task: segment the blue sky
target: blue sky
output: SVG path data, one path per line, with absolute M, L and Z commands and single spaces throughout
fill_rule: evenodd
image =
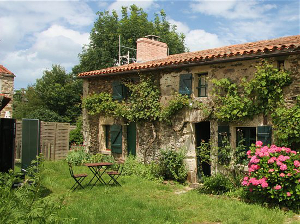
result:
M 186 34 L 186 45 L 190 51 L 194 51 L 235 44 L 300 34 L 300 9 L 298 0 L 280 0 L 276 1 L 258 0 L 219 0 L 169 1 L 143 0 L 135 1 L 58 1 L 6 1 L 0 0 L 0 63 L 16 74 L 15 83 L 15 89 L 26 88 L 29 84 L 34 84 L 36 79 L 42 77 L 44 69 L 51 69 L 51 64 L 59 64 L 65 67 L 70 72 L 72 67 L 78 63 L 78 55 L 82 50 L 82 46 L 89 43 L 89 33 L 97 17 L 96 11 L 113 10 L 120 11 L 122 5 L 127 6 L 135 4 L 144 9 L 152 21 L 154 13 L 158 13 L 161 9 L 165 10 L 169 22 L 177 26 L 178 31 Z

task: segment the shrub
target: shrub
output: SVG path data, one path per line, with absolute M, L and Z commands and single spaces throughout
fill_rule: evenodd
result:
M 81 165 L 85 163 L 90 161 L 92 156 L 83 149 L 79 149 L 81 150 L 77 150 L 71 151 L 67 154 L 66 161 L 72 163 L 74 165 Z
M 185 155 L 185 151 L 183 150 L 176 151 L 172 150 L 161 150 L 161 155 L 159 159 L 159 172 L 162 177 L 166 180 L 174 180 L 180 182 L 185 182 L 187 177 L 187 170 L 184 161 Z
M 279 147 L 272 145 L 270 148 L 266 146 L 262 146 L 262 142 L 256 142 L 256 147 L 252 147 L 247 153 L 248 157 L 250 161 L 248 165 L 249 169 L 249 174 L 244 177 L 242 184 L 247 189 L 252 200 L 261 201 L 276 204 L 293 208 L 299 208 L 300 184 L 300 158 L 299 153 L 290 149 L 291 148 Z
M 229 178 L 222 174 L 216 174 L 216 175 L 208 177 L 203 177 L 203 185 L 198 188 L 198 189 L 200 193 L 211 194 L 220 195 L 230 191 L 235 188 L 233 184 Z
M 37 164 L 35 160 L 31 167 L 27 169 L 28 173 L 32 181 L 26 180 L 23 185 L 15 189 L 11 188 L 15 180 L 15 178 L 12 170 L 8 173 L 0 173 L 0 223 L 62 223 L 65 221 L 58 216 L 58 211 L 62 208 L 63 200 L 55 197 L 45 196 L 46 189 L 42 186 L 43 168 L 43 164 L 40 158 Z
M 76 128 L 70 131 L 69 138 L 69 144 L 72 145 L 82 145 L 83 143 L 82 125 L 82 118 L 79 118 L 76 124 Z
M 129 176 L 136 176 L 141 177 L 148 180 L 160 180 L 161 178 L 159 177 L 158 170 L 158 165 L 154 163 L 146 164 L 143 163 L 139 161 L 134 156 L 130 155 L 129 155 L 126 160 L 124 164 L 123 170 L 123 174 Z

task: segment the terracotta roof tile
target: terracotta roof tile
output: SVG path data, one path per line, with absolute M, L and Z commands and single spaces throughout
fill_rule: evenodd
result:
M 258 53 L 267 53 L 279 50 L 291 49 L 300 47 L 300 35 L 294 35 L 296 36 L 291 36 L 274 39 L 234 45 L 211 49 L 193 52 L 188 52 L 169 56 L 165 58 L 156 60 L 139 63 L 135 63 L 93 71 L 81 73 L 77 76 L 82 77 L 90 77 L 97 76 L 103 74 L 114 74 L 124 72 L 136 71 L 140 69 L 144 69 L 159 68 L 167 67 L 173 65 L 179 65 L 186 64 L 199 61 L 208 60 L 212 60 L 216 58 L 222 58 L 233 57 L 241 55 L 249 55 L 253 54 L 253 56 Z
M 0 73 L 9 74 L 13 75 L 14 74 L 2 65 L 0 65 Z

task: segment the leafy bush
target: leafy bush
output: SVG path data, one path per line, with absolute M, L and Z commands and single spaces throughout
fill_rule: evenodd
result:
M 66 161 L 72 163 L 74 165 L 81 165 L 85 163 L 90 161 L 92 156 L 83 149 L 79 149 L 81 150 L 77 150 L 71 151 L 67 154 Z
M 123 174 L 129 176 L 138 176 L 148 180 L 160 180 L 161 178 L 159 177 L 158 170 L 158 165 L 154 163 L 146 164 L 143 163 L 139 161 L 134 156 L 130 155 L 129 155 L 126 160 L 123 167 Z
M 76 128 L 70 131 L 69 137 L 69 141 L 70 145 L 82 145 L 83 143 L 82 125 L 82 118 L 78 119 L 78 120 L 76 124 Z
M 216 174 L 216 175 L 208 177 L 203 177 L 203 185 L 198 188 L 198 189 L 200 193 L 211 194 L 220 195 L 230 191 L 235 188 L 233 184 L 229 178 L 222 174 Z
M 183 150 L 176 151 L 172 150 L 161 150 L 161 155 L 159 159 L 159 172 L 162 177 L 166 180 L 174 180 L 180 182 L 185 182 L 187 177 L 187 170 L 184 162 L 185 156 L 185 151 Z
M 45 197 L 45 193 L 46 189 L 42 185 L 42 180 L 43 164 L 41 159 L 37 159 L 39 160 L 32 163 L 32 166 L 27 169 L 29 176 L 30 174 L 31 181 L 25 180 L 24 184 L 17 189 L 13 189 L 12 186 L 15 181 L 13 170 L 8 173 L 0 173 L 0 223 L 58 223 L 63 222 L 63 219 L 59 218 L 58 213 L 62 206 L 62 199 L 57 198 L 48 196 Z
M 272 145 L 270 148 L 266 146 L 262 146 L 262 141 L 256 142 L 256 147 L 252 147 L 247 153 L 248 157 L 250 161 L 248 165 L 249 169 L 249 175 L 244 177 L 242 184 L 248 190 L 252 200 L 261 201 L 277 204 L 293 208 L 299 208 L 300 184 L 300 154 L 288 148 Z

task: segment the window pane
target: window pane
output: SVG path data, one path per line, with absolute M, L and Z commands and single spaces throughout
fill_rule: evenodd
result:
M 206 96 L 206 88 L 201 88 L 200 91 L 201 89 L 200 96 Z

